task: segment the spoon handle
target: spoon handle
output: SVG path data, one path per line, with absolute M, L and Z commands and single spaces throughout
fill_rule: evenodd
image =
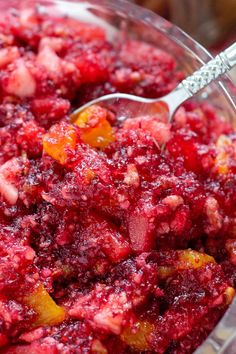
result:
M 198 70 L 193 73 L 193 74 L 182 81 L 179 85 L 182 89 L 184 88 L 188 95 L 188 98 L 191 97 L 198 92 L 203 88 L 223 74 L 230 70 L 236 63 L 236 42 L 219 54 L 214 58 L 204 65 Z

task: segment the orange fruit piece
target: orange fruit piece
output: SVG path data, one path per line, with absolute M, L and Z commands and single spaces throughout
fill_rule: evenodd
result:
M 72 115 L 72 122 L 77 125 L 80 129 L 81 133 L 81 138 L 84 142 L 93 147 L 98 148 L 104 148 L 108 146 L 114 139 L 113 131 L 112 127 L 107 119 L 108 115 L 108 111 L 104 108 L 97 105 L 93 105 L 78 114 Z
M 160 266 L 158 269 L 158 276 L 162 279 L 164 279 L 170 276 L 171 276 L 177 271 L 189 269 L 196 269 L 204 266 L 207 264 L 211 263 L 215 263 L 215 262 L 214 258 L 204 253 L 202 253 L 189 249 L 188 250 L 184 250 L 176 251 L 178 256 L 178 259 L 175 266 Z
M 69 151 L 73 151 L 75 149 L 76 141 L 76 128 L 68 124 L 63 123 L 61 124 L 57 124 L 51 127 L 48 133 L 44 135 L 43 140 L 43 150 L 50 156 L 61 164 L 65 164 L 67 160 Z
M 46 326 L 46 325 L 50 326 L 60 324 L 65 318 L 65 310 L 61 307 L 56 304 L 44 287 L 40 284 L 35 290 L 34 292 L 24 297 L 23 301 L 26 305 L 34 310 L 36 314 L 36 319 L 32 326 Z
M 148 338 L 154 330 L 154 325 L 149 322 L 145 321 L 139 321 L 132 327 L 125 327 L 121 335 L 121 339 L 134 350 L 145 351 L 150 349 L 148 342 Z

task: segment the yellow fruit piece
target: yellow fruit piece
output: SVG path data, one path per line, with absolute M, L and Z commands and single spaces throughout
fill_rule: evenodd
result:
M 50 326 L 60 324 L 65 318 L 65 312 L 63 308 L 57 305 L 43 286 L 44 285 L 39 285 L 32 294 L 30 294 L 24 297 L 23 301 L 26 305 L 34 310 L 36 314 L 36 318 L 33 325 L 36 326 L 46 326 L 46 325 Z
M 100 113 L 99 106 L 93 105 L 84 110 L 80 113 L 76 113 L 71 115 L 71 121 L 75 124 L 80 128 L 87 128 L 92 126 L 89 123 L 93 117 L 94 116 L 96 117 Z M 106 119 L 106 116 L 105 117 Z
M 158 274 L 159 278 L 164 279 L 168 277 L 173 275 L 176 271 L 190 269 L 196 269 L 206 265 L 207 264 L 211 263 L 215 263 L 215 262 L 214 258 L 204 253 L 202 253 L 190 249 L 186 250 L 176 251 L 178 256 L 178 259 L 175 266 L 163 266 L 159 267 L 158 272 Z
M 98 105 L 92 105 L 85 109 L 81 112 L 72 114 L 71 117 L 71 121 L 75 124 L 80 128 L 88 128 L 95 127 L 98 123 L 103 121 L 107 119 L 108 111 L 104 108 Z
M 110 144 L 114 139 L 113 130 L 111 124 L 107 121 L 107 117 L 108 113 L 107 110 L 97 105 L 94 105 L 89 107 L 80 113 L 72 115 L 71 119 L 73 123 L 77 125 L 81 130 L 81 137 L 84 142 L 93 147 L 98 148 L 104 148 Z
M 189 250 L 178 251 L 179 254 L 179 258 L 180 262 L 178 266 L 179 269 L 183 268 L 184 269 L 192 268 L 196 269 L 206 265 L 206 264 L 211 263 L 215 263 L 215 261 L 213 257 L 208 255 L 204 253 L 202 253 L 192 250 L 189 249 Z
M 226 152 L 224 151 L 222 151 L 218 153 L 216 159 L 215 158 L 215 162 L 217 169 L 218 173 L 221 174 L 227 174 L 229 171 L 228 160 L 228 156 Z
M 229 288 L 228 286 L 224 293 L 225 297 L 225 301 L 228 306 L 232 301 L 235 295 L 235 291 L 234 288 L 229 286 Z
M 227 174 L 229 171 L 229 159 L 230 157 L 228 151 L 227 153 L 227 148 L 231 146 L 232 144 L 232 142 L 230 138 L 224 135 L 221 135 L 218 139 L 216 143 L 216 147 L 218 148 L 218 152 L 216 157 L 215 162 L 216 167 L 219 174 Z
M 81 135 L 82 140 L 89 145 L 93 147 L 99 148 L 103 148 L 107 147 L 110 143 L 114 141 L 113 131 L 111 126 L 108 121 L 103 121 L 105 122 L 100 123 L 97 127 L 91 128 L 83 132 Z
M 50 129 L 48 133 L 44 135 L 43 140 L 43 150 L 50 156 L 62 164 L 65 164 L 68 156 L 68 150 L 74 150 L 76 143 L 76 132 L 75 128 L 71 125 L 55 125 Z
M 132 327 L 128 327 L 124 329 L 121 335 L 121 339 L 134 350 L 146 351 L 151 349 L 150 348 L 148 342 L 148 337 L 153 333 L 154 329 L 154 325 L 149 322 L 145 321 L 139 321 Z

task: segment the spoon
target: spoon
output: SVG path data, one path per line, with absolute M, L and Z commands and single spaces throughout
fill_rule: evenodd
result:
M 97 104 L 103 105 L 116 113 L 117 119 L 121 121 L 129 118 L 149 115 L 156 111 L 158 105 L 165 105 L 168 117 L 168 121 L 171 122 L 174 113 L 179 106 L 185 101 L 197 93 L 202 89 L 222 75 L 230 70 L 236 63 L 236 42 L 230 46 L 215 57 L 181 82 L 173 91 L 163 97 L 156 99 L 150 99 L 123 93 L 115 93 L 102 96 L 87 103 L 76 110 L 72 113 L 71 117 L 74 117 L 82 111 L 92 105 Z

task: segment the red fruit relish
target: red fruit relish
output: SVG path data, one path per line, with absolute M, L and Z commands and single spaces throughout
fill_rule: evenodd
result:
M 108 42 L 102 28 L 64 17 L 53 17 L 28 10 L 20 12 L 10 12 L 0 18 L 0 142 L 0 349 L 1 353 L 63 354 L 78 353 L 109 354 L 147 353 L 190 354 L 201 344 L 223 315 L 233 298 L 236 279 L 236 136 L 232 126 L 208 103 L 190 102 L 178 108 L 172 125 L 167 124 L 165 110 L 158 105 L 152 116 L 134 117 L 118 124 L 115 114 L 99 106 L 94 106 L 71 118 L 70 113 L 82 104 L 104 94 L 121 91 L 148 97 L 161 97 L 173 89 L 184 75 L 176 69 L 175 59 L 164 51 L 135 40 Z M 164 152 L 159 148 L 164 142 L 167 146 Z

